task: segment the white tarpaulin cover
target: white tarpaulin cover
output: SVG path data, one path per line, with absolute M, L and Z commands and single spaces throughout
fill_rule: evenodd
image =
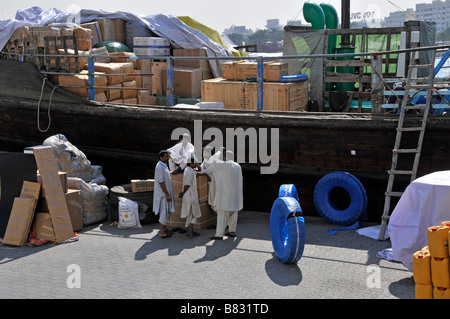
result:
M 388 228 L 391 240 L 394 260 L 402 262 L 408 269 L 412 270 L 412 254 L 428 245 L 427 234 L 428 227 L 437 226 L 443 222 L 450 220 L 450 171 L 440 171 L 418 178 L 409 185 L 403 194 L 391 215 Z
M 160 37 L 166 37 L 174 48 L 190 49 L 199 48 L 205 48 L 208 57 L 233 57 L 232 53 L 225 47 L 213 41 L 201 32 L 187 25 L 176 17 L 171 15 L 159 14 L 143 16 L 121 11 L 117 12 L 111 12 L 92 10 L 81 10 L 76 13 L 67 13 L 53 8 L 46 11 L 38 7 L 31 7 L 26 9 L 17 11 L 15 19 L 0 21 L 0 51 L 4 47 L 16 29 L 23 26 L 28 26 L 32 25 L 45 26 L 51 23 L 74 23 L 78 24 L 90 22 L 103 18 L 110 18 L 108 19 L 120 18 L 129 21 L 135 21 L 145 26 L 155 34 Z M 220 77 L 221 72 L 220 61 L 216 60 L 210 60 L 211 69 L 215 77 Z

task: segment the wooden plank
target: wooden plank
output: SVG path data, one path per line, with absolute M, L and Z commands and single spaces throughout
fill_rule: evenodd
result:
M 369 59 L 366 63 L 366 61 L 354 60 L 325 60 L 324 65 L 327 67 L 359 67 L 370 66 L 371 64 Z
M 371 77 L 366 75 L 361 77 L 360 75 L 352 75 L 337 73 L 331 73 L 329 72 L 324 80 L 326 82 L 355 82 L 370 83 L 371 81 Z
M 44 147 L 34 148 L 33 151 L 45 191 L 45 197 L 49 210 L 51 216 L 57 242 L 62 242 L 73 237 L 74 235 L 68 208 L 64 193 L 62 190 L 61 180 L 59 176 L 57 162 L 53 153 L 52 147 Z

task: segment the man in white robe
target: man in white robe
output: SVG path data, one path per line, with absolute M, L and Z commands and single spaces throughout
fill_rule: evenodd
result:
M 196 181 L 197 173 L 194 169 L 197 165 L 193 157 L 190 162 L 184 171 L 183 178 L 183 190 L 179 195 L 182 199 L 182 206 L 180 216 L 182 218 L 186 218 L 186 222 L 185 225 L 187 229 L 187 236 L 192 238 L 193 237 L 199 235 L 198 233 L 193 231 L 193 226 L 201 216 L 201 212 L 198 198 L 197 183 Z
M 227 151 L 224 155 L 225 162 L 213 161 L 215 168 L 215 175 L 217 182 L 217 187 L 215 195 L 215 203 L 217 211 L 217 217 L 216 234 L 210 239 L 215 239 L 222 240 L 224 235 L 232 237 L 236 237 L 236 232 L 238 216 L 238 211 L 243 209 L 243 182 L 241 166 L 232 160 L 233 154 L 231 151 Z M 228 231 L 225 235 L 225 230 L 228 225 Z
M 187 166 L 188 161 L 194 153 L 194 146 L 190 142 L 190 138 L 189 134 L 185 133 L 181 141 L 172 147 L 167 150 L 170 156 L 169 163 L 169 167 L 173 174 L 177 174 L 184 170 Z
M 167 164 L 169 159 L 169 153 L 166 151 L 161 151 L 159 155 L 159 161 L 156 166 L 154 180 L 153 205 L 153 210 L 155 215 L 159 215 L 160 231 L 160 237 L 165 238 L 170 237 L 171 233 L 167 228 L 166 225 L 171 215 L 175 210 L 175 202 L 170 174 Z
M 216 211 L 215 204 L 215 196 L 217 185 L 216 187 L 217 181 L 215 175 L 215 166 L 212 161 L 223 162 L 220 158 L 223 150 L 223 147 L 217 152 L 213 155 L 211 153 L 213 147 L 207 146 L 204 148 L 203 155 L 204 159 L 201 165 L 201 172 L 207 174 L 209 178 L 208 185 L 208 203 L 214 211 Z

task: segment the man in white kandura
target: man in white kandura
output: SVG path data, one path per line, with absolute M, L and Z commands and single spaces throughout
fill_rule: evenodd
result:
M 180 216 L 182 218 L 186 218 L 186 222 L 185 225 L 187 229 L 187 236 L 191 238 L 200 234 L 193 231 L 193 226 L 201 216 L 201 212 L 198 198 L 197 183 L 196 181 L 197 173 L 194 169 L 197 165 L 193 156 L 188 163 L 188 165 L 184 171 L 183 176 L 183 187 L 182 191 L 179 195 L 180 198 L 182 198 L 182 206 Z
M 206 146 L 203 151 L 203 155 L 204 159 L 201 165 L 201 172 L 206 174 L 209 178 L 208 183 L 208 203 L 214 211 L 216 211 L 215 204 L 215 196 L 217 185 L 216 187 L 217 181 L 215 175 L 215 167 L 212 161 L 223 162 L 220 158 L 222 153 L 224 149 L 222 146 L 219 151 L 212 155 L 212 146 Z
M 194 153 L 194 146 L 190 142 L 190 134 L 184 133 L 182 138 L 180 142 L 175 145 L 167 150 L 170 156 L 169 163 L 169 169 L 175 174 L 181 173 L 186 167 L 188 161 Z
M 166 225 L 171 215 L 175 210 L 175 202 L 170 174 L 167 164 L 169 159 L 169 152 L 165 150 L 159 153 L 159 161 L 156 166 L 154 180 L 153 207 L 154 215 L 159 215 L 160 231 L 160 238 L 166 238 L 171 236 L 171 231 L 167 229 Z
M 215 196 L 215 205 L 217 213 L 216 235 L 210 238 L 216 240 L 222 240 L 224 235 L 231 237 L 236 237 L 236 232 L 238 216 L 238 211 L 243 209 L 243 182 L 241 166 L 237 163 L 233 161 L 234 152 L 228 151 L 224 154 L 224 162 L 213 161 L 215 168 L 215 176 L 217 181 L 216 186 L 217 186 Z M 228 231 L 225 235 L 225 230 L 228 225 Z

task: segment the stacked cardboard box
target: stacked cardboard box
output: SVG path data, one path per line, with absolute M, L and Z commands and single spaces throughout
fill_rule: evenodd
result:
M 203 229 L 207 227 L 216 223 L 216 216 L 208 203 L 208 184 L 207 177 L 203 175 L 197 177 L 197 190 L 201 213 L 201 217 L 197 219 L 197 223 L 193 225 L 195 229 Z M 172 182 L 175 199 L 175 212 L 173 212 L 168 222 L 168 226 L 173 227 L 185 227 L 186 218 L 181 218 L 182 199 L 179 198 L 178 195 L 182 190 L 183 178 L 183 174 L 179 174 L 175 175 L 171 175 Z
M 182 98 L 196 98 L 201 96 L 201 88 L 202 80 L 213 78 L 212 72 L 208 60 L 198 59 L 174 59 L 173 84 L 174 94 Z M 200 48 L 198 49 L 174 49 L 173 52 L 174 57 L 207 57 L 206 49 Z
M 226 109 L 257 110 L 258 91 L 256 82 L 236 81 L 232 81 L 221 78 L 216 78 L 203 81 L 202 86 L 202 102 L 223 102 Z M 302 111 L 306 110 L 308 101 L 308 81 L 303 82 L 293 82 L 289 83 L 271 82 L 264 82 L 263 93 L 263 109 L 267 111 Z
M 234 61 L 222 63 L 222 77 L 203 81 L 201 93 L 202 102 L 223 102 L 226 109 L 233 109 L 256 110 L 257 106 L 258 95 L 257 84 L 255 80 L 257 77 L 257 62 Z M 263 63 L 263 72 L 264 76 L 263 87 L 263 110 L 274 111 L 306 111 L 309 98 L 308 96 L 308 81 L 284 83 L 280 82 L 280 77 L 284 75 L 288 75 L 288 67 L 287 63 L 283 63 L 271 61 Z
M 445 221 L 440 225 L 427 228 L 427 235 L 428 245 L 413 254 L 413 276 L 415 284 L 415 289 L 416 299 L 450 299 L 450 279 L 449 256 L 449 249 L 448 240 L 450 228 L 450 221 Z

